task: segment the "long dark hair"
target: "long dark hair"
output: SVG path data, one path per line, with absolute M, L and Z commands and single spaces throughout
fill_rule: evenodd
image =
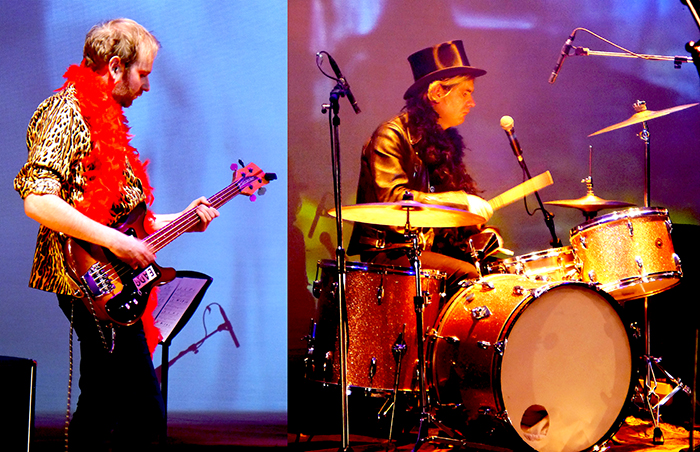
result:
M 426 89 L 420 94 L 408 99 L 403 110 L 408 115 L 408 127 L 411 135 L 420 138 L 415 146 L 419 156 L 429 170 L 430 184 L 434 187 L 436 192 L 463 190 L 470 194 L 476 194 L 480 193 L 475 181 L 467 171 L 463 160 L 465 148 L 463 138 L 455 128 L 443 129 L 438 123 L 439 116 L 432 106 Z M 465 227 L 436 229 L 432 250 L 459 259 L 471 261 L 468 245 L 468 237 L 479 231 L 475 226 Z
M 433 108 L 427 96 L 427 91 L 408 99 L 403 110 L 408 114 L 408 125 L 411 135 L 420 138 L 415 147 L 419 156 L 429 170 L 431 186 L 438 192 L 457 190 L 463 190 L 471 194 L 477 194 L 479 191 L 475 182 L 468 172 L 463 161 L 465 148 L 463 138 L 455 128 L 449 128 L 445 131 L 438 123 L 438 114 Z

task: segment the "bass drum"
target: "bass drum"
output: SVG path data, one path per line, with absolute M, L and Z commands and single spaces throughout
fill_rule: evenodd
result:
M 347 385 L 374 390 L 378 392 L 393 391 L 395 384 L 401 390 L 412 390 L 418 387 L 416 379 L 418 358 L 416 334 L 416 317 L 414 303 L 416 284 L 415 272 L 409 268 L 348 261 L 346 265 L 346 300 L 348 328 Z M 337 294 L 337 268 L 334 261 L 324 260 L 318 263 L 317 271 L 321 272 L 314 289 L 318 298 L 313 345 L 310 349 L 307 375 L 309 379 L 329 383 L 339 383 L 341 371 L 339 353 L 339 316 Z M 421 274 L 421 290 L 427 295 L 423 314 L 425 330 L 433 326 L 441 309 L 444 291 L 445 274 L 434 270 L 422 269 Z
M 523 441 L 535 450 L 550 452 L 581 451 L 602 443 L 612 436 L 624 420 L 623 408 L 632 395 L 633 387 L 632 357 L 629 334 L 618 313 L 616 303 L 608 294 L 582 282 L 538 282 L 520 275 L 496 274 L 487 276 L 457 293 L 442 311 L 429 345 L 431 389 L 438 402 L 438 413 L 462 410 L 463 425 L 452 426 L 459 431 L 484 415 L 516 432 Z

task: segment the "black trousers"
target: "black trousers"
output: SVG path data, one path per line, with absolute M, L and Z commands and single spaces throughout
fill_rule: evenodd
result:
M 69 428 L 69 448 L 70 452 L 119 450 L 138 451 L 152 450 L 149 445 L 156 441 L 162 428 L 165 417 L 165 408 L 141 321 L 129 326 L 115 326 L 114 347 L 111 353 L 105 347 L 96 322 L 92 314 L 80 299 L 59 295 L 59 305 L 69 320 L 73 306 L 73 322 L 80 344 L 80 374 L 79 381 L 80 395 Z M 100 323 L 108 348 L 112 341 L 112 329 Z

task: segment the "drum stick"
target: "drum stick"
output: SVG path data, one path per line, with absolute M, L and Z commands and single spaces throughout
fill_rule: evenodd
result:
M 543 188 L 553 184 L 553 179 L 549 171 L 546 171 L 512 188 L 488 201 L 494 211 L 521 199 L 530 194 Z

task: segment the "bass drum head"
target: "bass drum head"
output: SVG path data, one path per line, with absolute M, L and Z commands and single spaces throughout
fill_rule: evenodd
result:
M 510 422 L 522 439 L 535 450 L 549 452 L 581 451 L 589 448 L 608 438 L 616 431 L 623 419 L 622 411 L 631 394 L 632 382 L 632 359 L 628 333 L 612 302 L 598 292 L 579 285 L 562 285 L 543 293 L 522 309 L 507 333 L 507 341 L 500 365 L 500 392 L 505 410 Z

